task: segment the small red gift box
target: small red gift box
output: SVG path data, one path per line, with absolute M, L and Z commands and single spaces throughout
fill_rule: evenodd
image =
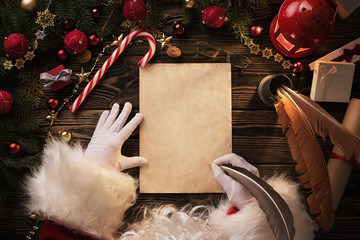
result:
M 67 82 L 63 81 L 59 81 L 55 82 L 51 85 L 52 90 L 55 91 L 56 91 L 62 88 L 71 83 L 72 83 L 71 78 L 69 78 Z M 65 69 L 64 65 L 61 64 L 55 68 L 47 72 L 50 74 L 54 76 L 57 76 L 61 71 Z

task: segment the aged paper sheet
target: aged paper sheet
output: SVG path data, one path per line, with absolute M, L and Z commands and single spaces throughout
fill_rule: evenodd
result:
M 140 168 L 140 193 L 190 193 L 223 192 L 221 186 L 216 182 L 211 169 L 211 162 L 222 155 L 232 152 L 231 95 L 231 66 L 227 63 L 196 63 L 174 64 L 159 63 L 161 64 L 150 64 L 145 68 L 140 68 L 140 112 L 145 116 L 140 126 L 140 155 L 148 160 L 148 164 Z

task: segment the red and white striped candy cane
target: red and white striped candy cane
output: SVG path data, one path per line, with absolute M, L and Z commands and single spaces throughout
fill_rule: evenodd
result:
M 124 38 L 120 45 L 111 55 L 102 66 L 96 73 L 90 82 L 86 86 L 83 91 L 73 103 L 70 107 L 71 112 L 74 114 L 81 104 L 89 94 L 90 92 L 109 68 L 124 50 L 132 40 L 136 37 L 142 37 L 148 39 L 150 49 L 138 63 L 140 67 L 145 67 L 146 65 L 153 56 L 156 50 L 156 44 L 154 39 L 152 35 L 147 32 L 143 31 L 132 31 L 128 36 Z

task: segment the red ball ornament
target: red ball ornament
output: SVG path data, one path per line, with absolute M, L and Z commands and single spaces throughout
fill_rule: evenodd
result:
M 9 146 L 9 148 L 10 154 L 14 155 L 18 153 L 20 150 L 21 149 L 19 144 L 13 143 L 12 142 Z
M 7 91 L 0 90 L 0 114 L 4 114 L 7 113 L 11 109 L 13 101 L 11 96 L 10 93 L 6 92 Z
M 65 49 L 61 49 L 60 50 L 59 49 L 57 53 L 57 57 L 60 61 L 64 61 L 67 60 L 68 56 L 68 54 L 66 50 Z
M 94 34 L 89 37 L 89 41 L 90 45 L 94 46 L 98 45 L 100 41 L 99 37 L 98 37 Z
M 139 22 L 145 18 L 146 14 L 146 7 L 145 3 L 141 0 L 128 0 L 124 5 L 123 9 L 123 13 L 126 19 L 127 19 L 134 22 Z
M 57 109 L 57 108 L 59 104 L 58 100 L 54 98 L 51 98 L 47 100 L 47 105 L 49 109 L 53 110 Z
M 252 26 L 250 29 L 250 33 L 251 37 L 255 37 L 259 36 L 262 32 L 263 28 L 259 26 Z
M 92 11 L 92 13 L 95 19 L 99 19 L 101 15 L 101 11 L 97 8 L 94 8 Z
M 295 74 L 299 73 L 303 71 L 304 67 L 301 62 L 295 62 L 292 67 L 292 72 Z
M 65 20 L 63 24 L 63 26 L 66 31 L 70 30 L 73 26 L 68 20 Z
M 79 30 L 75 30 L 71 31 L 67 34 L 66 35 L 64 39 L 64 43 L 67 50 L 71 53 L 78 54 L 82 52 L 87 48 L 88 42 L 86 34 Z
M 173 26 L 173 30 L 174 34 L 178 35 L 182 35 L 185 31 L 185 25 L 182 23 L 175 23 Z
M 220 7 L 215 5 L 213 5 L 206 7 L 202 12 L 202 20 L 204 24 L 211 28 L 218 28 L 222 26 L 225 20 L 225 14 L 224 10 Z
M 21 34 L 17 33 L 16 33 L 9 35 L 5 40 L 3 44 L 3 45 L 5 53 L 11 57 L 18 58 L 19 58 L 25 55 L 27 52 L 29 48 L 29 42 L 26 37 Z

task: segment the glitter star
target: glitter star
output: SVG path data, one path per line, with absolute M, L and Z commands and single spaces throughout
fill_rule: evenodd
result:
M 272 55 L 273 57 L 272 49 L 270 49 L 266 47 L 263 51 L 262 49 L 262 57 L 269 59 Z
M 290 69 L 291 65 L 292 65 L 290 61 L 291 60 L 284 60 L 282 64 L 283 68 L 286 69 Z
M 54 26 L 54 20 L 56 15 L 51 13 L 50 13 L 49 9 L 45 9 L 44 11 L 38 11 L 37 14 L 37 18 L 36 23 L 42 26 L 43 30 L 44 29 L 50 26 Z
M 46 36 L 46 35 L 44 30 L 38 30 L 35 34 L 37 39 L 43 40 Z
M 278 54 L 274 55 L 274 61 L 279 62 L 279 63 L 284 60 L 281 54 L 277 53 Z
M 157 42 L 161 43 L 161 49 L 162 49 L 166 46 L 171 46 L 170 41 L 172 40 L 173 36 L 167 37 L 166 38 L 165 34 L 163 34 L 161 39 L 158 39 Z
M 34 50 L 37 49 L 38 45 L 38 41 L 36 39 L 33 43 L 33 48 Z
M 259 44 L 254 44 L 250 47 L 249 48 L 251 53 L 255 54 L 256 56 L 261 50 L 259 46 Z
M 21 58 L 17 59 L 16 58 L 15 65 L 13 65 L 19 69 L 24 68 L 24 65 L 25 61 Z
M 91 73 L 89 72 L 84 72 L 83 66 L 81 69 L 81 72 L 77 74 L 74 75 L 79 79 L 78 85 L 79 84 L 80 84 L 84 81 L 89 82 L 89 79 L 88 78 Z
M 113 46 L 119 46 L 121 43 L 123 38 L 123 34 L 122 34 L 118 37 L 117 37 L 113 35 L 113 37 L 114 41 L 109 45 Z
M 28 60 L 31 61 L 35 56 L 35 55 L 34 51 L 28 51 L 24 56 L 25 60 L 28 61 Z
M 12 62 L 13 61 L 5 60 L 3 64 L 5 70 L 10 70 L 13 66 Z
M 253 44 L 254 46 L 253 39 L 249 38 L 246 38 L 244 41 L 244 45 L 249 47 L 250 48 Z

